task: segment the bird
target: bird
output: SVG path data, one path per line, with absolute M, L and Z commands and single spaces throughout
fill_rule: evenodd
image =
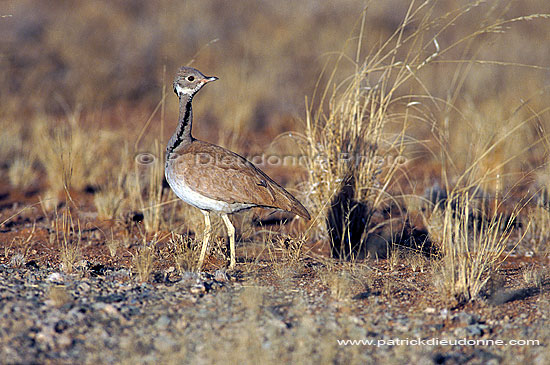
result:
M 308 220 L 311 218 L 309 212 L 296 198 L 244 157 L 220 146 L 196 139 L 192 135 L 192 101 L 197 92 L 208 83 L 219 79 L 214 76 L 206 76 L 195 68 L 183 66 L 178 71 L 173 82 L 173 89 L 179 100 L 179 117 L 178 124 L 166 147 L 165 177 L 169 185 L 177 197 L 186 203 L 199 209 L 204 215 L 205 226 L 198 264 L 199 272 L 203 264 L 211 234 L 210 213 L 214 212 L 220 215 L 227 229 L 230 248 L 230 260 L 229 269 L 233 270 L 236 264 L 235 253 L 235 229 L 227 215 L 254 207 L 275 208 L 293 213 Z

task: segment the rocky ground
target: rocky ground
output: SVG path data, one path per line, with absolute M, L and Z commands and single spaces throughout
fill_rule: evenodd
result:
M 452 364 L 549 363 L 550 285 L 547 256 L 542 249 L 537 254 L 522 246 L 516 248 L 492 278 L 480 299 L 469 303 L 458 303 L 442 290 L 438 258 L 398 251 L 385 260 L 364 259 L 354 263 L 330 260 L 330 249 L 318 242 L 308 242 L 302 247 L 294 247 L 292 242 L 256 235 L 254 239 L 238 239 L 236 271 L 227 273 L 224 247 L 213 244 L 203 273 L 186 272 L 183 257 L 194 267 L 193 251 L 177 252 L 170 243 L 170 231 L 154 237 L 142 236 L 139 224 L 130 219 L 130 226 L 100 221 L 89 204 L 71 212 L 81 223 L 68 230 L 69 241 L 79 246 L 71 268 L 64 263 L 72 251 L 63 245 L 63 235 L 52 228 L 66 216 L 61 213 L 46 215 L 38 208 L 20 210 L 26 206 L 32 206 L 31 197 L 16 193 L 4 193 L 0 228 L 0 363 L 15 364 L 191 363 L 196 364 L 318 363 L 359 364 L 369 363 Z M 256 227 L 261 231 L 293 230 L 293 222 L 283 226 Z M 149 268 L 140 267 L 136 259 L 152 260 Z M 523 341 L 517 347 L 509 341 Z M 461 341 L 452 345 L 442 341 Z
M 312 260 L 282 264 L 264 262 L 240 264 L 234 274 L 219 270 L 208 273 L 177 272 L 173 267 L 153 273 L 150 283 L 140 283 L 128 268 L 117 269 L 82 261 L 72 274 L 64 274 L 51 265 L 14 259 L 0 266 L 0 357 L 3 363 L 200 363 L 438 363 L 451 364 L 548 363 L 550 334 L 548 323 L 550 297 L 546 283 L 530 288 L 522 282 L 522 268 L 511 266 L 502 270 L 504 281 L 499 289 L 486 299 L 463 306 L 453 307 L 434 291 L 432 272 L 428 268 L 414 271 L 404 263 L 392 268 L 386 260 L 353 266 L 337 266 Z M 433 343 L 437 340 L 503 340 L 503 345 L 466 344 L 451 346 Z M 539 345 L 511 346 L 509 340 L 539 340 Z M 342 345 L 338 340 L 366 340 L 374 344 Z

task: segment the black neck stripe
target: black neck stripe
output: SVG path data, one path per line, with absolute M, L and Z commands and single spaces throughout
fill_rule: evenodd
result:
M 181 120 L 179 124 L 176 133 L 176 138 L 173 144 L 169 147 L 167 152 L 169 154 L 182 143 L 183 139 L 183 135 L 188 126 L 191 114 L 192 101 L 192 97 L 190 97 L 186 105 L 184 115 L 182 121 Z M 189 133 L 190 135 L 190 130 Z

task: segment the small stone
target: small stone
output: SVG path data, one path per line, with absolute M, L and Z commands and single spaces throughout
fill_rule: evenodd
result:
M 44 327 L 39 333 L 37 333 L 35 338 L 37 342 L 41 343 L 42 344 L 53 347 L 54 337 L 54 332 L 52 328 L 48 327 Z
M 189 282 L 193 282 L 199 280 L 199 275 L 196 273 L 188 271 L 184 272 L 183 272 L 181 276 L 182 276 L 181 281 L 183 283 Z
M 223 270 L 217 269 L 214 275 L 214 279 L 219 282 L 227 282 L 229 279 L 225 271 L 226 270 Z
M 458 327 L 460 328 L 456 328 L 453 332 L 453 334 L 457 339 L 466 338 L 468 334 L 468 332 L 465 327 Z
M 64 280 L 62 274 L 57 272 L 56 272 L 49 274 L 47 278 L 46 277 L 46 281 L 53 282 L 63 282 Z
M 85 260 L 81 260 L 75 263 L 75 268 L 78 269 L 82 269 L 80 270 L 87 268 L 88 264 L 89 263 Z
M 169 326 L 171 322 L 170 318 L 168 316 L 164 315 L 163 315 L 157 320 L 156 325 L 158 328 L 163 329 Z
M 100 311 L 104 309 L 107 304 L 103 302 L 97 302 L 92 304 L 92 309 L 95 311 Z
M 281 329 L 286 329 L 288 328 L 286 323 L 280 319 L 272 318 L 266 322 L 276 328 Z
M 181 318 L 177 320 L 175 325 L 176 329 L 181 330 L 179 331 L 183 330 L 188 327 L 189 324 L 185 319 Z
M 202 294 L 206 292 L 206 288 L 203 283 L 199 283 L 194 285 L 190 288 L 190 292 L 193 294 Z
M 102 309 L 104 312 L 110 315 L 118 315 L 119 312 L 118 311 L 112 304 L 105 304 L 105 305 Z
M 55 325 L 54 328 L 55 332 L 60 333 L 61 333 L 67 329 L 69 325 L 67 321 L 63 320 L 59 320 Z
M 436 311 L 436 309 L 432 307 L 428 307 L 424 309 L 424 312 L 428 314 L 434 314 Z

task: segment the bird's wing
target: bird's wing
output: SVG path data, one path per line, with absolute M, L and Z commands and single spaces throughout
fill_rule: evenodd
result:
M 194 141 L 191 145 L 183 151 L 179 151 L 177 158 L 174 162 L 177 166 L 175 170 L 191 189 L 209 198 L 230 203 L 238 203 L 277 208 L 292 212 L 310 220 L 310 216 L 305 207 L 293 196 L 264 173 L 243 157 L 219 146 L 200 141 Z

